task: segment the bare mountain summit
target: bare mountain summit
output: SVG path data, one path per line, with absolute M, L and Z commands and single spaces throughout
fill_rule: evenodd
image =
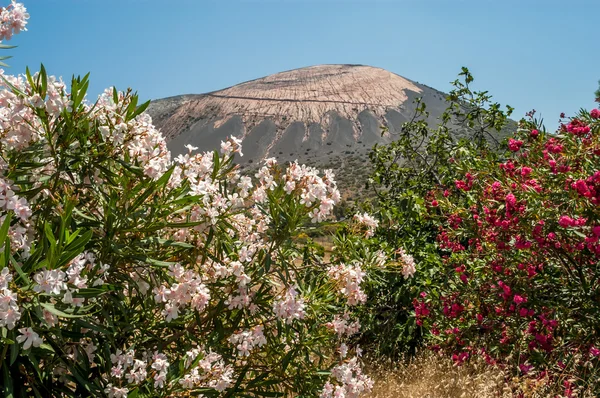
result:
M 412 100 L 422 96 L 433 122 L 446 108 L 445 94 L 380 68 L 358 65 L 319 65 L 279 73 L 206 94 L 177 96 L 153 101 L 148 110 L 154 121 L 169 141 L 169 148 L 176 154 L 184 152 L 184 145 L 191 144 L 204 150 L 219 148 L 220 142 L 231 135 L 243 139 L 243 158 L 238 160 L 242 164 L 256 163 L 267 157 L 276 157 L 280 162 L 296 160 L 316 166 L 333 168 L 343 177 L 353 178 L 364 177 L 368 151 L 374 144 L 390 142 L 403 123 L 413 116 L 415 107 Z M 387 127 L 390 131 L 382 136 L 381 126 Z

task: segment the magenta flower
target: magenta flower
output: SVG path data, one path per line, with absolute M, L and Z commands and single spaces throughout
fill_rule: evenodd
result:
M 514 152 L 519 151 L 523 144 L 523 141 L 517 140 L 511 138 L 510 140 L 509 138 L 508 146 L 509 150 L 513 151 Z

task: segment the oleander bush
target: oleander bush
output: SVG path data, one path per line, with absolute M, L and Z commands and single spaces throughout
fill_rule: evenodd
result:
M 369 185 L 376 195 L 377 219 L 379 223 L 373 243 L 400 255 L 409 253 L 417 264 L 414 278 L 408 278 L 400 272 L 393 272 L 390 267 L 375 269 L 366 276 L 365 291 L 369 296 L 369 302 L 358 310 L 362 325 L 361 342 L 370 348 L 371 353 L 381 357 L 402 358 L 407 353 L 414 353 L 423 342 L 424 332 L 419 319 L 415 315 L 413 303 L 420 298 L 422 292 L 436 289 L 445 279 L 444 266 L 437 241 L 439 221 L 429 214 L 434 188 L 449 184 L 459 177 L 451 160 L 455 151 L 462 151 L 474 157 L 493 156 L 500 143 L 498 139 L 505 134 L 512 108 L 508 106 L 504 112 L 499 104 L 492 101 L 492 97 L 486 92 L 472 91 L 473 75 L 464 67 L 457 80 L 453 82 L 453 89 L 447 97 L 448 107 L 435 127 L 427 122 L 428 116 L 426 104 L 418 99 L 414 117 L 404 124 L 392 143 L 374 147 L 370 155 L 374 171 L 369 181 Z
M 134 93 L 107 89 L 94 104 L 85 100 L 89 77 L 73 78 L 69 88 L 62 80 L 48 75 L 42 65 L 39 73 L 11 76 L 1 72 L 0 107 L 0 381 L 5 396 L 21 397 L 106 396 L 110 397 L 239 396 L 356 397 L 371 388 L 373 381 L 361 372 L 360 350 L 347 339 L 361 327 L 348 310 L 366 301 L 361 285 L 366 268 L 385 266 L 386 253 L 372 250 L 361 242 L 369 230 L 368 215 L 356 221 L 338 245 L 352 247 L 326 263 L 315 245 L 297 245 L 303 226 L 328 219 L 340 197 L 333 174 L 294 163 L 282 168 L 274 159 L 267 159 L 254 178 L 241 175 L 233 156 L 242 156 L 240 141 L 232 137 L 221 144 L 221 153 L 190 151 L 172 159 L 163 136 L 157 131 Z M 5 22 L 26 17 L 25 8 L 15 2 L 3 12 L 10 13 Z
M 600 251 L 600 195 L 600 111 L 595 109 L 590 112 L 582 111 L 575 117 L 564 119 L 556 133 L 546 132 L 532 116 L 521 122 L 518 131 L 507 141 L 507 150 L 494 157 L 476 157 L 456 152 L 452 164 L 460 176 L 450 186 L 440 187 L 432 194 L 430 213 L 439 222 L 438 241 L 444 260 L 446 281 L 416 304 L 418 318 L 425 322 L 439 345 L 452 350 L 455 361 L 460 362 L 473 355 L 482 355 L 489 362 L 509 365 L 524 376 L 531 373 L 533 377 L 546 377 L 564 384 L 564 395 L 570 396 L 574 388 L 584 386 L 600 393 L 598 374 L 600 307 L 599 259 Z
M 486 92 L 473 92 L 470 87 L 473 77 L 465 68 L 448 97 L 450 105 L 438 127 L 432 128 L 423 121 L 426 110 L 422 103 L 415 118 L 406 123 L 396 142 L 374 150 L 371 156 L 376 170 L 372 181 L 379 194 L 379 227 L 375 235 L 380 244 L 404 248 L 414 255 L 418 265 L 414 278 L 398 284 L 393 278 L 383 278 L 368 294 L 375 293 L 375 298 L 363 310 L 363 333 L 388 345 L 382 354 L 407 351 L 399 348 L 422 341 L 433 349 L 447 352 L 459 365 L 473 356 L 480 356 L 490 364 L 503 367 L 507 374 L 560 387 L 564 396 L 571 396 L 581 391 L 600 393 L 598 373 L 600 309 L 599 263 L 600 214 L 597 209 L 600 199 L 600 111 L 596 109 L 568 118 L 562 115 L 558 132 L 547 132 L 532 110 L 515 128 L 515 132 L 502 141 L 498 139 L 506 129 L 511 108 L 504 112 Z M 451 131 L 458 126 L 466 127 L 467 137 L 455 139 Z M 413 316 L 406 315 L 407 300 L 413 300 Z M 371 288 L 370 275 L 382 273 L 376 270 L 368 273 L 366 286 Z M 376 316 L 382 317 L 387 328 L 381 328 Z M 385 292 L 384 286 L 399 286 Z

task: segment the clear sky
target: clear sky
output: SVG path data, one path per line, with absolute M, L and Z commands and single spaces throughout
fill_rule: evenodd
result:
M 36 71 L 42 61 L 49 72 L 69 80 L 71 75 L 91 72 L 90 100 L 106 87 L 114 85 L 121 90 L 131 86 L 145 99 L 211 91 L 281 71 L 315 64 L 354 63 L 380 67 L 446 92 L 462 66 L 469 66 L 475 77 L 475 88 L 488 90 L 498 102 L 516 107 L 515 119 L 534 107 L 541 112 L 548 128 L 555 128 L 559 112 L 573 113 L 581 107 L 593 108 L 593 93 L 600 78 L 600 1 L 593 0 L 276 0 L 22 0 L 30 12 L 29 31 L 15 37 L 11 43 L 18 45 L 9 61 L 11 73 L 22 73 L 27 66 Z

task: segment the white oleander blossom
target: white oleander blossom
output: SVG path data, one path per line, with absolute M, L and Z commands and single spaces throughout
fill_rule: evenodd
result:
M 300 198 L 300 203 L 310 209 L 309 216 L 312 222 L 322 222 L 331 216 L 334 205 L 340 201 L 341 196 L 334 178 L 334 173 L 330 170 L 325 170 L 321 177 L 318 170 L 309 166 L 303 165 L 299 165 L 296 161 L 289 164 L 285 172 L 283 186 L 285 191 L 288 195 L 299 194 Z M 255 175 L 259 182 L 252 198 L 258 203 L 264 203 L 268 197 L 268 192 L 273 190 L 279 185 L 275 180 L 274 170 L 277 164 L 276 158 L 269 158 L 264 161 L 264 165 Z
M 338 287 L 340 292 L 347 297 L 347 304 L 353 306 L 365 302 L 367 298 L 366 294 L 362 291 L 360 286 L 366 274 L 361 268 L 360 264 L 356 262 L 347 265 L 342 263 L 332 265 L 328 271 L 329 276 Z
M 21 313 L 19 310 L 17 294 L 9 289 L 9 282 L 12 282 L 13 277 L 8 268 L 4 267 L 0 273 L 0 327 L 5 327 L 10 330 L 14 328 L 21 317 Z
M 1 9 L 0 12 L 0 41 L 9 40 L 13 37 L 12 36 L 26 30 L 27 21 L 30 17 L 24 5 L 13 0 L 10 5 Z
M 129 391 L 127 388 L 121 387 L 116 387 L 109 383 L 104 390 L 104 391 L 108 396 L 110 398 L 127 398 L 127 395 Z
M 373 236 L 378 226 L 379 222 L 374 218 L 367 213 L 362 213 L 364 214 L 356 213 L 353 218 L 357 223 L 366 227 L 365 235 L 367 238 Z
M 344 336 L 350 336 L 359 332 L 360 328 L 360 324 L 359 320 L 350 320 L 347 312 L 343 316 L 336 315 L 332 321 L 325 324 L 325 326 L 333 330 L 338 336 L 340 338 Z
M 163 388 L 167 380 L 167 376 L 168 370 L 170 364 L 167 359 L 166 355 L 159 353 L 155 353 L 152 358 L 153 362 L 152 363 L 151 368 L 156 372 L 154 376 L 154 388 Z
M 356 356 L 347 361 L 332 368 L 332 378 L 324 386 L 319 398 L 357 398 L 362 394 L 370 392 L 373 386 L 373 380 L 363 373 Z
M 231 344 L 235 346 L 238 351 L 238 355 L 243 356 L 241 357 L 249 356 L 252 351 L 257 347 L 261 347 L 268 342 L 267 341 L 264 335 L 263 331 L 264 327 L 262 325 L 258 325 L 251 329 L 239 331 L 230 336 L 228 340 Z
M 185 367 L 189 368 L 192 363 L 200 356 L 200 360 L 197 363 L 183 378 L 179 380 L 179 384 L 186 389 L 201 388 L 213 388 L 220 392 L 231 386 L 234 380 L 233 375 L 234 370 L 230 365 L 226 365 L 221 355 L 211 351 L 207 352 L 196 348 L 191 350 L 186 353 L 185 362 Z
M 22 328 L 18 330 L 22 334 L 16 338 L 18 343 L 23 343 L 23 349 L 28 350 L 31 346 L 35 347 L 39 347 L 43 342 L 42 338 L 40 338 L 39 334 L 34 331 L 30 326 L 26 328 Z
M 285 291 L 282 298 L 274 302 L 273 307 L 273 311 L 278 319 L 282 319 L 285 323 L 290 324 L 296 319 L 303 319 L 306 313 L 304 300 L 300 298 L 298 293 L 294 287 L 291 287 Z
M 54 270 L 42 270 L 35 274 L 33 279 L 36 283 L 33 289 L 36 292 L 42 292 L 46 294 L 51 294 L 58 295 L 63 291 L 67 290 L 67 283 L 66 285 L 67 276 L 65 272 L 61 270 L 56 269 Z
M 155 303 L 165 303 L 164 309 L 162 314 L 168 322 L 179 317 L 179 312 L 188 306 L 200 312 L 204 310 L 208 304 L 210 299 L 210 292 L 198 274 L 191 270 L 187 270 L 179 263 L 170 265 L 169 270 L 169 275 L 174 279 L 174 283 L 169 286 L 163 284 L 153 289 Z
M 413 256 L 407 253 L 403 248 L 399 248 L 395 253 L 400 256 L 400 260 L 402 264 L 402 273 L 405 279 L 414 276 L 416 269 L 416 265 Z

